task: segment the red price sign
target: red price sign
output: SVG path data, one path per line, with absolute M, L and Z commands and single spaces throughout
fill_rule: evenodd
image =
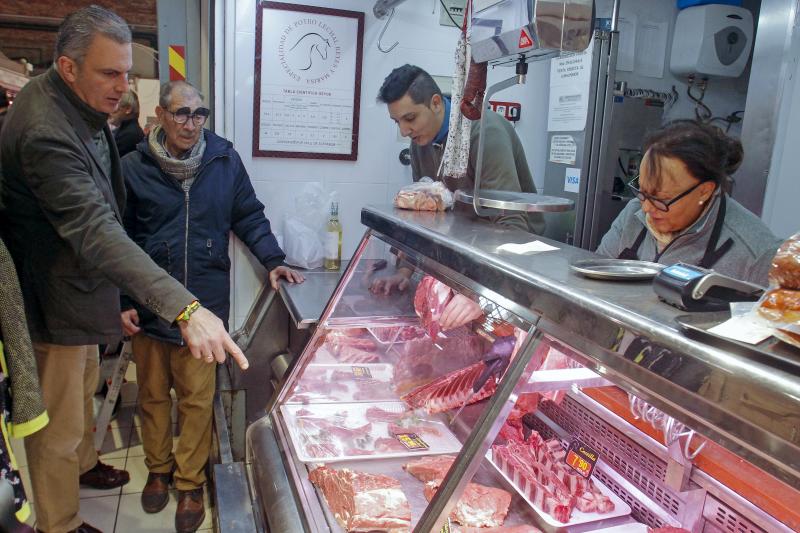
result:
M 575 439 L 570 445 L 564 461 L 577 472 L 585 478 L 589 479 L 599 458 L 598 452 Z

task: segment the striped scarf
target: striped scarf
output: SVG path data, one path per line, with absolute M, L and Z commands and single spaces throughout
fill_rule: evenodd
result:
M 148 138 L 148 143 L 150 150 L 163 172 L 173 177 L 179 181 L 183 181 L 195 177 L 196 173 L 200 166 L 206 145 L 204 134 L 201 134 L 199 141 L 194 145 L 184 158 L 178 159 L 171 156 L 165 147 L 165 142 L 166 134 L 161 126 L 157 125 L 152 129 Z

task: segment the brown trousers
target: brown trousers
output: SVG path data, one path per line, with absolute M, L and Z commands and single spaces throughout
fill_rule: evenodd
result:
M 29 468 L 38 530 L 50 533 L 62 533 L 78 528 L 83 521 L 79 516 L 79 475 L 93 468 L 98 460 L 93 439 L 93 399 L 99 375 L 98 346 L 65 346 L 42 343 L 33 343 L 45 407 L 48 411 L 50 422 L 45 428 L 24 439 Z
M 215 388 L 216 366 L 194 358 L 187 347 L 183 347 L 138 334 L 133 339 L 133 350 L 136 366 L 138 390 L 138 401 L 142 419 L 142 437 L 146 466 L 151 473 L 167 473 L 175 469 L 175 484 L 180 491 L 202 487 L 206 480 L 205 467 L 209 457 L 211 445 L 211 429 Z M 173 455 L 171 404 L 170 388 L 175 388 L 178 402 L 178 423 L 181 433 Z

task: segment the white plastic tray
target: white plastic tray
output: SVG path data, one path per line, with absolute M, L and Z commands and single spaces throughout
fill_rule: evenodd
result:
M 586 513 L 582 512 L 576 508 L 573 509 L 570 521 L 565 523 L 559 521 L 552 517 L 530 501 L 523 491 L 503 470 L 500 465 L 496 464 L 493 459 L 491 449 L 486 456 L 488 460 L 495 468 L 514 488 L 517 492 L 534 510 L 540 517 L 544 521 L 549 525 L 558 528 L 570 527 L 629 515 L 631 512 L 631 507 L 604 485 L 595 478 L 591 481 L 596 485 L 600 492 L 611 499 L 615 506 L 614 510 L 608 513 Z
M 374 444 L 378 438 L 394 438 L 389 435 L 388 422 L 373 422 L 370 429 L 363 436 L 367 444 L 361 448 L 369 451 L 362 454 L 347 454 L 346 448 L 357 447 L 349 443 L 342 443 L 340 439 L 333 438 L 339 445 L 336 455 L 318 457 L 310 455 L 306 449 L 306 445 L 324 441 L 320 436 L 320 427 L 313 419 L 320 419 L 344 428 L 360 428 L 369 422 L 366 416 L 367 408 L 374 407 L 400 415 L 408 411 L 408 406 L 402 402 L 373 402 L 369 403 L 307 404 L 285 404 L 280 407 L 288 428 L 291 440 L 298 458 L 303 462 L 329 462 L 445 454 L 454 454 L 460 451 L 461 443 L 447 426 L 437 417 L 421 419 L 420 423 L 433 428 L 436 432 L 424 431 L 417 433 L 429 447 L 427 449 L 403 450 L 388 452 L 374 450 Z M 310 417 L 312 422 L 302 422 Z
M 649 529 L 645 524 L 637 523 L 630 523 L 612 527 L 595 530 L 594 529 L 593 533 L 648 533 Z
M 298 385 L 305 388 L 299 392 L 294 392 L 286 402 L 291 404 L 304 403 L 356 402 L 399 401 L 398 397 L 393 390 L 392 382 L 394 369 L 391 364 L 363 364 L 359 365 L 339 364 L 320 364 L 312 363 L 307 366 L 302 377 L 298 380 Z M 366 369 L 372 378 L 360 378 L 355 375 L 361 369 Z M 327 392 L 317 389 L 317 381 L 323 381 L 322 386 L 329 383 L 331 387 Z M 365 391 L 362 398 L 359 393 L 368 389 L 370 393 L 368 397 Z M 306 384 L 314 385 L 305 391 Z M 371 386 L 367 383 L 377 383 Z

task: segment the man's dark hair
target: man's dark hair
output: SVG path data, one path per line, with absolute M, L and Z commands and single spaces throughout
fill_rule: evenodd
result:
M 59 27 L 55 46 L 54 61 L 57 61 L 60 56 L 67 56 L 81 65 L 95 36 L 99 34 L 107 37 L 120 44 L 128 44 L 132 42 L 132 37 L 130 29 L 124 20 L 114 12 L 96 5 L 90 5 L 74 12 L 67 16 Z
M 386 104 L 390 104 L 400 99 L 407 93 L 415 104 L 429 105 L 433 96 L 437 94 L 441 96 L 442 92 L 432 77 L 424 70 L 414 65 L 406 64 L 393 70 L 385 79 L 379 91 L 377 100 Z

